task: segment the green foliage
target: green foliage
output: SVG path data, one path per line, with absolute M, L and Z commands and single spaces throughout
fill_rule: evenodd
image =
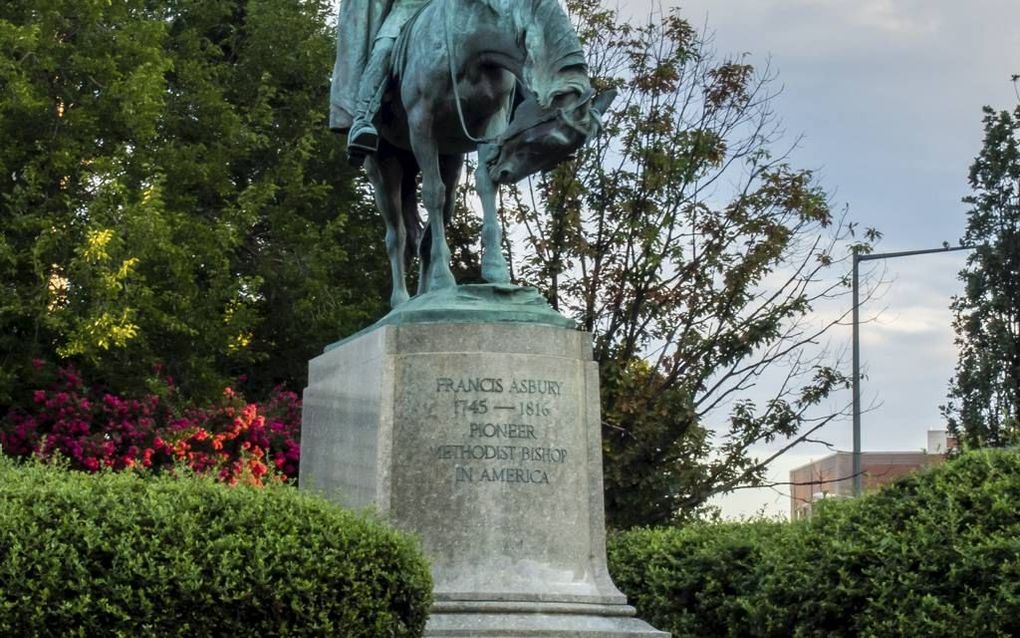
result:
M 1020 634 L 1020 493 L 1020 451 L 971 452 L 944 465 L 908 477 L 860 500 L 823 502 L 812 519 L 793 523 L 768 522 L 697 524 L 678 529 L 636 530 L 610 538 L 610 567 L 616 581 L 646 619 L 675 636 L 1011 636 Z
M 960 276 L 965 286 L 964 294 L 955 298 L 952 305 L 959 356 L 949 391 L 950 402 L 942 408 L 951 430 L 966 446 L 999 446 L 1020 444 L 1020 107 L 1019 103 L 1013 112 L 984 109 L 985 144 L 970 170 L 969 181 L 974 193 L 962 200 L 969 205 L 967 228 L 963 243 L 976 246 Z
M 639 611 L 639 616 L 661 630 L 668 631 L 676 638 L 687 636 L 744 636 L 755 620 L 755 610 L 751 608 L 749 599 L 760 583 L 762 566 L 780 559 L 775 553 L 788 546 L 796 531 L 791 526 L 775 522 L 757 521 L 746 523 L 695 523 L 679 528 L 636 529 L 612 535 L 609 540 L 610 571 L 615 582 Z
M 36 464 L 18 465 L 0 458 L 0 634 L 7 636 L 231 636 L 254 635 L 295 636 L 418 636 L 423 629 L 431 596 L 430 572 L 416 545 L 400 534 L 288 487 L 230 488 L 207 479 L 142 477 L 128 473 L 84 474 Z
M 791 165 L 781 150 L 776 115 L 770 108 L 775 89 L 771 71 L 754 69 L 744 58 L 716 59 L 697 29 L 674 10 L 637 27 L 622 22 L 616 13 L 590 0 L 568 2 L 585 48 L 596 90 L 615 88 L 621 93 L 604 119 L 605 133 L 578 152 L 578 158 L 531 182 L 531 191 L 510 191 L 503 215 L 527 234 L 522 245 L 511 246 L 515 278 L 541 289 L 555 306 L 595 335 L 595 355 L 600 364 L 608 520 L 616 527 L 670 522 L 700 507 L 715 493 L 762 480 L 765 465 L 750 454 L 752 448 L 776 439 L 792 444 L 828 418 L 821 404 L 847 381 L 827 359 L 817 358 L 810 347 L 833 323 L 814 325 L 811 313 L 815 303 L 847 292 L 838 248 L 854 229 L 840 224 L 811 172 Z M 761 402 L 737 401 L 751 385 L 760 385 L 766 369 L 789 372 Z
M 326 129 L 325 118 L 333 43 L 328 0 L 303 2 L 178 0 L 103 2 L 69 0 L 0 4 L 0 215 L 0 404 L 24 399 L 18 382 L 33 357 L 72 359 L 84 372 L 119 392 L 143 393 L 154 362 L 163 361 L 186 395 L 208 399 L 243 371 L 256 395 L 283 381 L 301 387 L 308 358 L 340 335 L 355 330 L 384 310 L 376 291 L 386 285 L 380 230 L 363 188 L 343 161 L 339 140 Z

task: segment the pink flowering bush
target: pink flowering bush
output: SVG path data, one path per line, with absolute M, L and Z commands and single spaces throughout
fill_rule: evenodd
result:
M 94 472 L 102 468 L 165 470 L 181 463 L 202 474 L 213 474 L 226 483 L 262 485 L 267 481 L 297 478 L 299 462 L 300 400 L 295 393 L 277 387 L 265 403 L 249 403 L 230 387 L 214 405 L 178 407 L 172 405 L 173 381 L 165 378 L 166 390 L 162 395 L 151 394 L 139 399 L 128 399 L 87 386 L 76 370 L 68 367 L 59 369 L 57 380 L 47 389 L 35 390 L 30 407 L 11 410 L 0 423 L 0 446 L 5 454 L 17 457 L 65 458 L 73 468 Z

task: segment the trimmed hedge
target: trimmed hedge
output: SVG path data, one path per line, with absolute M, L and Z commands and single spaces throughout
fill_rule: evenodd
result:
M 748 523 L 696 523 L 680 528 L 639 529 L 610 536 L 608 545 L 610 569 L 614 581 L 638 610 L 638 615 L 660 629 L 671 632 L 675 638 L 685 636 L 748 636 L 758 614 L 750 595 L 760 586 L 762 568 L 780 559 L 773 552 L 790 544 L 797 531 L 796 527 L 776 522 L 756 521 Z
M 372 638 L 418 636 L 423 630 L 431 597 L 430 572 L 415 543 L 392 530 L 289 487 L 228 487 L 203 477 L 141 477 L 135 474 L 106 472 L 93 475 L 47 466 L 0 460 L 0 635 L 7 636 L 332 636 Z
M 1014 451 L 971 452 L 949 463 L 903 479 L 860 500 L 825 502 L 810 521 L 700 524 L 678 529 L 636 530 L 610 538 L 610 566 L 616 582 L 650 623 L 679 636 L 1020 636 L 1020 454 Z

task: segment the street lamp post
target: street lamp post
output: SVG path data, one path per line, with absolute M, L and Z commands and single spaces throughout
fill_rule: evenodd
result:
M 972 249 L 976 246 L 950 246 L 946 245 L 940 248 L 881 253 L 860 253 L 856 248 L 853 253 L 852 270 L 852 368 L 852 387 L 853 443 L 852 462 L 853 492 L 855 497 L 859 497 L 862 492 L 861 443 L 860 357 L 859 320 L 859 262 L 935 253 L 940 253 Z

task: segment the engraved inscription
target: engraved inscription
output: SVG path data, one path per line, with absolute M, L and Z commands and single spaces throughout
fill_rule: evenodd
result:
M 535 429 L 534 425 L 527 424 L 503 423 L 478 423 L 472 422 L 470 425 L 470 437 L 475 438 L 502 438 L 515 439 L 519 438 L 536 439 Z
M 558 473 L 555 467 L 567 463 L 572 456 L 567 449 L 550 443 L 550 433 L 560 410 L 560 401 L 564 388 L 564 381 L 550 379 L 506 378 L 491 376 L 472 376 L 463 378 L 441 377 L 435 378 L 435 389 L 439 402 L 437 409 L 440 414 L 447 409 L 455 425 L 456 441 L 444 441 L 430 449 L 433 462 L 449 465 L 454 483 L 501 483 L 524 487 L 554 484 Z

